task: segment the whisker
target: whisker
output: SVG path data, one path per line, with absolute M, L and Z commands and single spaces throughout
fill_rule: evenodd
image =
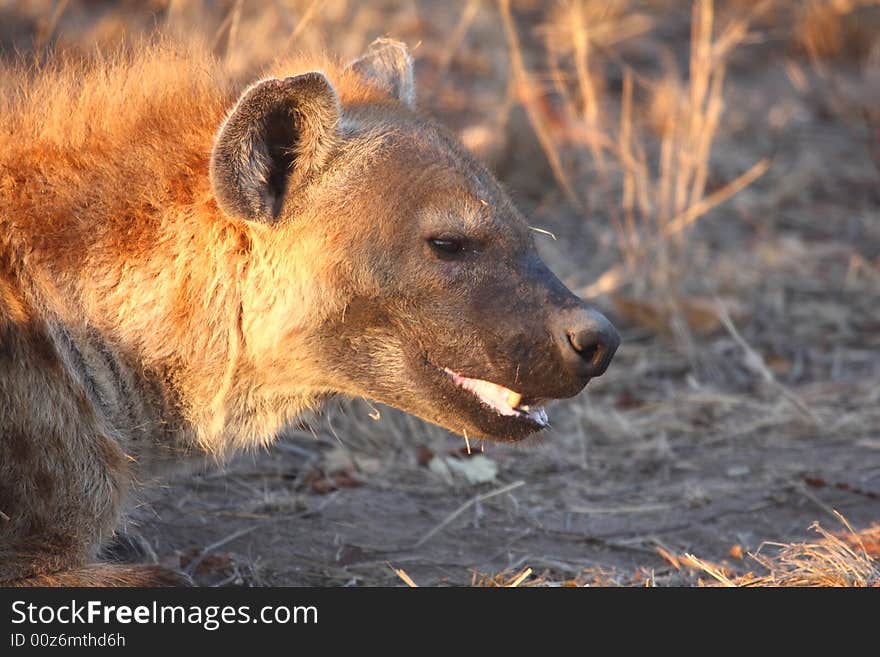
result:
M 539 228 L 540 227 L 528 226 L 529 229 L 538 233 L 546 235 L 550 237 L 556 242 L 557 238 L 554 233 L 545 229 Z

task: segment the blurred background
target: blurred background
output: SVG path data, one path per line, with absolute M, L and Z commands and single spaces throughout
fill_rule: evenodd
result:
M 579 396 L 549 409 L 553 429 L 542 444 L 526 448 L 471 444 L 396 411 L 357 400 L 336 403 L 288 431 L 277 446 L 144 494 L 108 557 L 165 563 L 188 570 L 201 584 L 294 585 L 511 584 L 515 585 L 880 584 L 880 366 L 880 0 L 462 0 L 457 2 L 310 0 L 0 0 L 0 57 L 45 59 L 52 50 L 85 55 L 156 34 L 204 42 L 242 83 L 255 78 L 278 54 L 317 49 L 354 59 L 377 36 L 405 40 L 415 56 L 419 107 L 449 125 L 495 172 L 536 228 L 541 254 L 572 290 L 590 299 L 622 329 L 624 342 L 610 370 Z

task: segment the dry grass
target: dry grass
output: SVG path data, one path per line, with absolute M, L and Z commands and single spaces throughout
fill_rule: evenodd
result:
M 778 551 L 772 555 L 757 553 L 752 557 L 768 571 L 767 575 L 759 576 L 744 575 L 733 582 L 739 586 L 751 586 L 876 587 L 880 586 L 880 566 L 877 561 L 864 547 L 862 541 L 866 539 L 876 541 L 880 531 L 875 527 L 860 534 L 853 532 L 843 538 L 828 532 L 816 523 L 810 527 L 823 537 L 819 541 L 790 544 L 771 543 L 761 547 L 775 547 Z
M 795 24 L 793 38 L 797 46 L 805 51 L 818 78 L 816 85 L 818 92 L 824 96 L 828 109 L 838 115 L 857 132 L 867 131 L 866 137 L 870 155 L 876 167 L 880 170 L 880 76 L 880 39 L 876 38 L 880 30 L 880 0 L 813 0 L 803 6 Z M 843 70 L 835 63 L 845 62 Z M 858 72 L 853 76 L 851 68 Z
M 870 15 L 870 10 L 880 8 L 879 0 L 809 0 L 797 4 L 793 38 L 796 46 L 804 49 L 815 63 L 838 59 L 858 60 L 866 56 L 874 44 L 879 17 Z
M 689 65 L 684 78 L 674 67 L 670 53 L 660 53 L 668 68 L 660 79 L 651 79 L 625 65 L 620 96 L 610 99 L 603 88 L 602 61 L 614 45 L 644 33 L 653 25 L 650 17 L 635 10 L 627 0 L 608 3 L 583 0 L 561 4 L 541 31 L 546 43 L 548 82 L 527 71 L 521 44 L 506 0 L 499 3 L 507 37 L 513 86 L 560 186 L 575 205 L 585 208 L 596 204 L 580 193 L 569 172 L 584 162 L 602 193 L 600 202 L 610 209 L 621 261 L 580 291 L 590 298 L 614 292 L 618 310 L 639 320 L 647 311 L 662 330 L 692 328 L 694 301 L 683 297 L 683 279 L 698 276 L 688 255 L 692 248 L 687 233 L 691 226 L 767 172 L 770 161 L 762 158 L 735 178 L 709 190 L 712 149 L 724 109 L 724 80 L 729 57 L 748 37 L 750 20 L 765 11 L 769 2 L 756 3 L 744 16 L 731 19 L 718 29 L 714 1 L 702 0 L 693 3 Z M 640 113 L 636 109 L 636 96 L 648 97 L 648 111 Z
M 691 554 L 673 555 L 658 547 L 657 551 L 680 577 L 664 576 L 665 586 L 687 584 L 696 575 L 696 585 L 703 586 L 745 587 L 880 587 L 880 567 L 877 545 L 880 540 L 880 525 L 858 532 L 851 530 L 838 534 L 830 533 L 815 522 L 810 528 L 821 536 L 818 541 L 789 543 L 763 543 L 756 552 L 747 556 L 765 572 L 759 575 L 753 572 L 738 573 L 742 564 L 714 563 Z M 568 579 L 560 579 L 549 572 L 537 574 L 527 567 L 488 574 L 473 572 L 470 585 L 476 587 L 571 587 L 596 586 L 603 587 L 636 586 L 655 587 L 659 585 L 655 571 L 640 569 L 629 575 L 617 571 L 598 568 L 585 569 Z M 394 571 L 408 586 L 418 586 L 403 570 Z M 743 558 L 736 545 L 732 552 L 738 561 Z
M 842 533 L 830 533 L 815 522 L 810 528 L 820 536 L 819 540 L 791 543 L 764 542 L 750 557 L 766 572 L 762 574 L 751 572 L 737 574 L 728 566 L 710 563 L 688 554 L 683 556 L 676 567 L 686 566 L 711 578 L 708 583 L 730 587 L 782 586 L 787 587 L 880 587 L 880 564 L 877 560 L 877 543 L 880 538 L 880 525 L 858 532 L 854 531 L 847 523 L 847 531 Z M 701 585 L 708 582 L 700 580 Z
M 674 555 L 659 546 L 656 551 L 680 577 L 664 576 L 665 585 L 679 585 L 690 582 L 694 574 L 698 586 L 753 587 L 880 587 L 880 526 L 875 525 L 860 532 L 854 530 L 841 518 L 847 528 L 845 532 L 830 533 L 817 522 L 809 527 L 819 535 L 819 540 L 790 543 L 765 542 L 754 552 L 747 555 L 764 573 L 742 572 L 744 566 L 742 549 L 739 545 L 732 547 L 730 555 L 735 562 L 714 563 L 691 554 Z M 570 579 L 558 579 L 548 572 L 536 576 L 530 568 L 505 571 L 491 575 L 473 573 L 470 586 L 485 587 L 512 586 L 572 587 L 585 586 L 659 586 L 656 572 L 640 569 L 628 576 L 620 572 L 592 568 L 583 570 Z M 408 576 L 398 571 L 399 576 L 406 581 Z

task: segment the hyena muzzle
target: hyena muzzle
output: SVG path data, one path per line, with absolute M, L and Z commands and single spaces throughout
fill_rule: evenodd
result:
M 411 57 L 401 44 L 383 39 L 347 67 L 323 60 L 320 72 L 264 78 L 239 94 L 209 57 L 155 46 L 138 55 L 73 70 L 5 70 L 0 127 L 0 582 L 9 584 L 150 585 L 182 581 L 158 567 L 92 564 L 100 544 L 111 538 L 132 485 L 196 453 L 221 457 L 237 449 L 269 442 L 285 424 L 335 393 L 386 403 L 473 439 L 519 441 L 549 425 L 544 402 L 573 396 L 608 367 L 620 340 L 609 321 L 570 292 L 539 259 L 529 225 L 489 172 L 444 129 L 417 111 Z M 287 71 L 312 70 L 299 61 Z

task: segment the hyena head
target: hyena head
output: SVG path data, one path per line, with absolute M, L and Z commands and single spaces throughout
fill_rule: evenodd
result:
M 253 313 L 265 318 L 248 323 L 276 335 L 265 367 L 278 367 L 321 393 L 341 392 L 383 402 L 469 437 L 517 441 L 549 425 L 542 403 L 572 396 L 607 369 L 620 341 L 612 323 L 569 291 L 538 257 L 530 227 L 490 173 L 444 129 L 415 112 L 412 61 L 404 45 L 383 39 L 341 73 L 336 89 L 321 72 L 259 82 L 244 93 L 216 136 L 211 166 L 213 191 L 223 212 L 259 225 L 264 234 L 285 235 L 274 243 L 298 263 L 298 281 L 312 277 L 310 319 L 286 322 L 285 317 L 302 317 L 303 309 L 283 305 L 302 302 L 302 297 L 254 289 Z M 261 284 L 284 289 L 286 281 L 278 276 Z

